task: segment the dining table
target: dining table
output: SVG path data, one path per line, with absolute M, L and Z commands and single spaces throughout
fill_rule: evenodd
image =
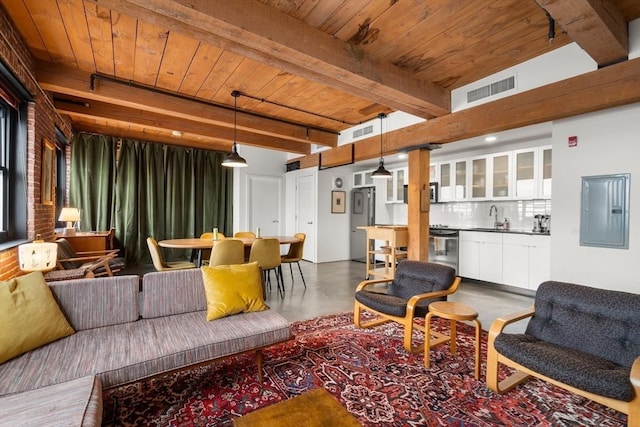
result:
M 183 238 L 160 240 L 157 244 L 162 247 L 174 249 L 190 249 L 195 252 L 195 257 L 191 257 L 199 268 L 202 264 L 202 251 L 208 249 L 212 249 L 216 242 L 224 239 L 215 240 L 211 238 L 203 238 L 194 237 L 190 238 Z M 299 242 L 299 239 L 294 236 L 262 236 L 261 238 L 273 238 L 277 239 L 281 245 L 285 245 Z M 242 241 L 245 247 L 245 250 L 250 249 L 254 241 L 259 238 L 249 237 L 244 237 L 240 238 L 233 238 Z

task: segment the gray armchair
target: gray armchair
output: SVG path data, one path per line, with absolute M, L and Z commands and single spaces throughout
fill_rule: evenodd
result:
M 384 279 L 363 281 L 358 286 L 355 293 L 354 316 L 354 322 L 357 327 L 367 328 L 391 321 L 404 325 L 404 348 L 410 352 L 419 352 L 423 350 L 423 346 L 413 346 L 412 337 L 414 328 L 424 331 L 424 326 L 415 323 L 414 318 L 419 317 L 424 318 L 428 311 L 428 306 L 431 302 L 447 300 L 447 295 L 452 294 L 456 291 L 461 279 L 456 277 L 454 268 L 439 264 L 417 261 L 406 260 L 398 263 L 394 280 Z M 363 321 L 360 313 L 365 310 L 376 314 L 380 317 L 367 321 Z M 390 282 L 385 293 L 371 289 L 376 285 L 383 284 Z

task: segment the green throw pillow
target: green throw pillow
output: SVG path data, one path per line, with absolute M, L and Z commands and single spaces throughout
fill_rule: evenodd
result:
M 41 272 L 35 272 L 0 283 L 0 364 L 28 351 L 39 347 L 51 342 L 70 335 L 75 332 L 66 319 L 55 300 Z
M 248 264 L 224 265 L 212 267 L 207 266 L 201 267 L 207 303 L 207 320 L 212 320 L 239 313 L 265 310 L 269 308 L 264 302 L 263 297 L 261 277 L 257 262 Z

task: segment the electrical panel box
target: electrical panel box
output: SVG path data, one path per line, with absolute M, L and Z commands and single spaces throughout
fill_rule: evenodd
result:
M 628 249 L 629 243 L 629 188 L 630 174 L 616 174 L 614 175 L 606 175 L 582 177 L 581 211 L 580 220 L 580 245 L 608 248 Z

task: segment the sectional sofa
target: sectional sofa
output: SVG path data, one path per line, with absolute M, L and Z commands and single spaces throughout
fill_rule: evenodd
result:
M 262 380 L 262 348 L 291 339 L 290 323 L 273 309 L 237 314 L 207 322 L 207 306 L 201 270 L 197 269 L 147 273 L 140 282 L 139 276 L 122 276 L 54 282 L 49 284 L 54 297 L 75 333 L 0 364 L 0 421 L 3 425 L 38 426 L 52 425 L 100 426 L 102 418 L 101 390 L 186 367 L 245 352 L 256 352 L 257 377 Z

